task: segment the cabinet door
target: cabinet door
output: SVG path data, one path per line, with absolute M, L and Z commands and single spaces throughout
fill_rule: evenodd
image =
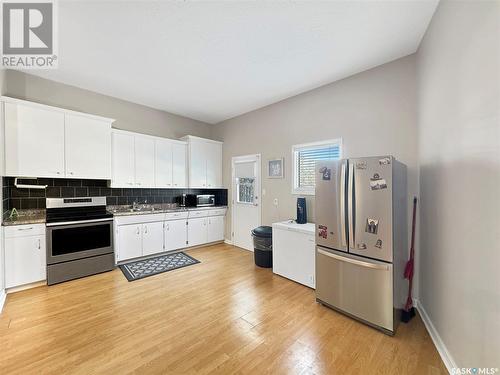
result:
M 173 178 L 172 185 L 177 188 L 186 187 L 188 186 L 187 181 L 187 175 L 186 171 L 187 167 L 186 161 L 187 147 L 188 146 L 184 144 L 174 143 L 172 145 L 172 168 L 173 172 L 172 174 Z
M 224 239 L 224 216 L 214 216 L 212 217 L 208 217 L 208 242 L 212 242 L 225 240 Z
M 64 113 L 17 104 L 5 103 L 5 149 L 6 175 L 11 176 L 40 177 L 64 177 Z
M 112 155 L 113 175 L 112 186 L 117 187 L 133 187 L 135 182 L 134 136 L 124 133 L 112 132 Z
M 47 279 L 46 278 L 46 247 L 45 236 L 29 236 L 25 237 L 9 238 L 5 239 L 5 279 L 6 287 L 10 288 Z
M 118 235 L 119 239 L 118 244 L 118 249 L 117 260 L 120 261 L 124 260 L 138 257 L 142 256 L 142 224 L 131 224 L 129 225 L 123 225 L 118 227 Z
M 222 145 L 217 143 L 207 142 L 206 147 L 206 156 L 207 164 L 206 169 L 207 183 L 207 187 L 211 188 L 218 187 L 222 187 Z
M 65 147 L 66 177 L 100 179 L 111 179 L 111 123 L 76 115 L 71 115 L 65 114 Z
M 142 255 L 149 255 L 159 253 L 164 251 L 164 243 L 163 222 L 152 222 L 143 224 L 142 225 L 142 232 L 143 236 L 142 249 Z
M 155 139 L 137 136 L 135 138 L 135 187 L 154 187 L 155 181 L 155 159 L 155 144 L 154 140 Z
M 195 246 L 207 243 L 208 239 L 207 234 L 208 234 L 207 225 L 207 217 L 198 218 L 188 219 L 188 246 Z
M 172 148 L 173 144 L 171 142 L 160 140 L 155 140 L 155 186 L 165 188 L 172 187 Z
M 187 229 L 186 220 L 174 220 L 170 221 L 165 221 L 165 250 L 168 251 L 175 250 L 186 247 L 187 233 Z
M 190 150 L 189 171 L 189 186 L 195 188 L 206 188 L 207 184 L 207 153 L 206 142 L 200 141 L 191 141 L 189 146 Z

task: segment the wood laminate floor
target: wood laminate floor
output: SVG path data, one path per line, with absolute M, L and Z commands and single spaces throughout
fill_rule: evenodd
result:
M 316 303 L 313 290 L 273 274 L 270 269 L 261 269 L 254 266 L 252 253 L 223 244 L 186 251 L 202 263 L 129 283 L 118 269 L 110 272 L 49 287 L 44 286 L 8 295 L 3 312 L 0 316 L 0 374 L 201 374 L 419 374 L 445 374 L 446 370 L 420 318 L 414 318 L 410 324 L 401 324 L 395 337 L 388 336 Z

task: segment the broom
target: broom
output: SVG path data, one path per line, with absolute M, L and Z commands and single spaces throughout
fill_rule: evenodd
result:
M 405 267 L 404 273 L 404 277 L 409 280 L 409 288 L 407 300 L 404 309 L 402 313 L 401 320 L 406 323 L 410 321 L 415 315 L 415 310 L 413 306 L 412 295 L 412 284 L 414 272 L 414 245 L 415 237 L 416 215 L 417 199 L 418 198 L 414 197 L 413 204 L 412 232 L 410 252 L 410 257 Z

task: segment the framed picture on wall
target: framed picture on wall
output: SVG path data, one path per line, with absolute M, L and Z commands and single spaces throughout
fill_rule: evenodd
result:
M 284 177 L 284 170 L 283 166 L 284 162 L 284 158 L 278 158 L 276 159 L 272 159 L 268 160 L 268 178 L 276 178 L 280 179 Z

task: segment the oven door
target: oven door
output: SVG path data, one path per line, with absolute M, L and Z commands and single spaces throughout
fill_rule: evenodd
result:
M 47 224 L 46 236 L 47 246 L 47 264 L 52 264 L 100 255 L 113 253 L 113 220 L 88 221 L 81 223 Z

